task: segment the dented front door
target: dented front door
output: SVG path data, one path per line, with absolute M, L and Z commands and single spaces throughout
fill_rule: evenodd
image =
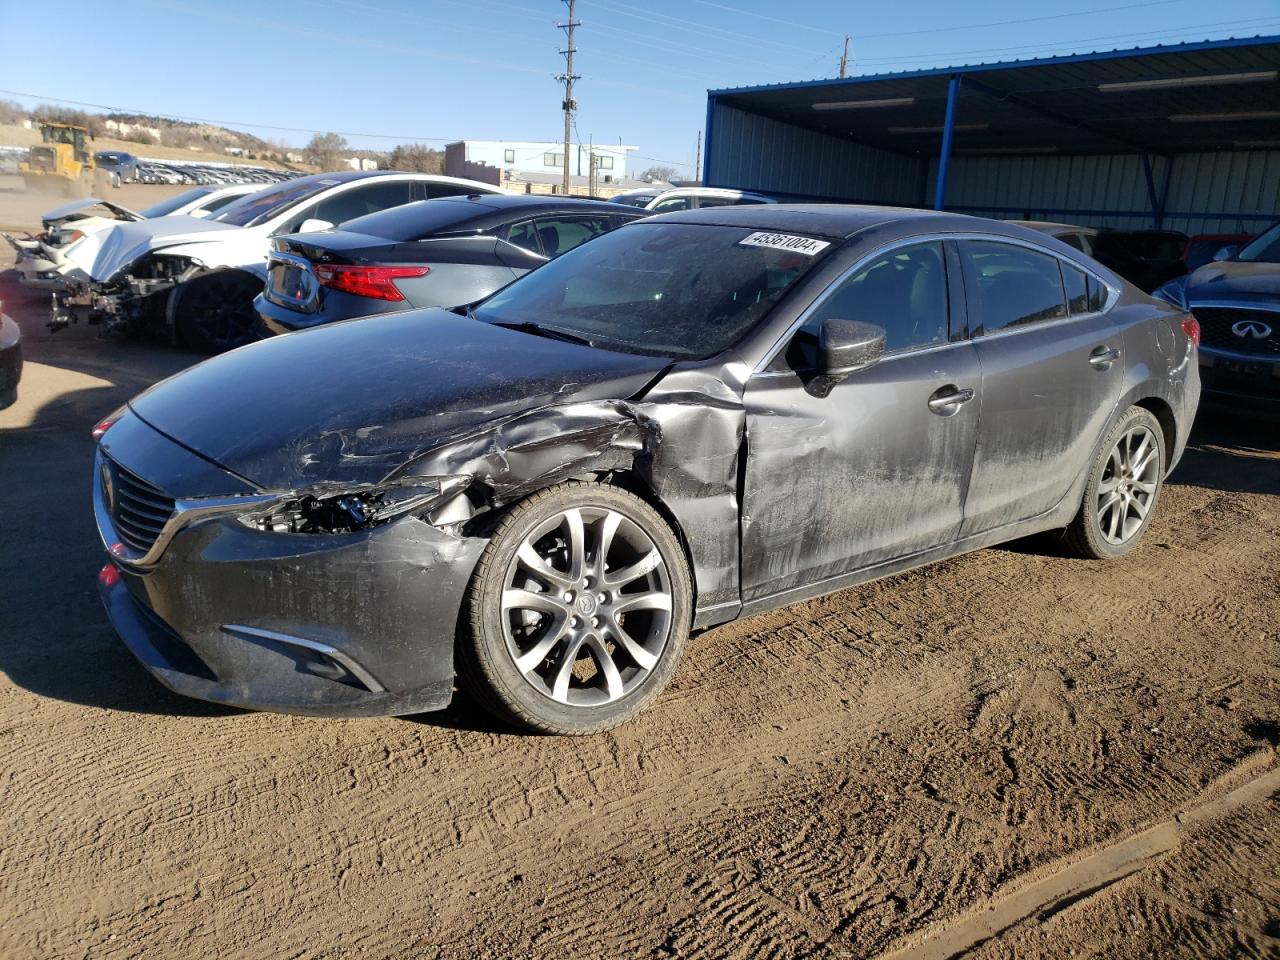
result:
M 742 589 L 744 603 L 929 549 L 954 540 L 962 520 L 964 494 L 976 441 L 981 399 L 980 369 L 972 344 L 960 341 L 890 357 L 836 385 L 827 395 L 816 395 L 797 372 L 787 369 L 760 372 L 748 384 L 745 394 L 747 425 L 742 528 Z M 970 400 L 949 406 L 937 402 L 951 391 L 973 390 Z

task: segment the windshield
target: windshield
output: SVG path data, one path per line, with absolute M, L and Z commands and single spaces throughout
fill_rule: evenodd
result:
M 212 192 L 212 187 L 200 187 L 180 193 L 143 209 L 140 213 L 143 218 L 154 218 L 168 215 L 180 207 L 207 195 Z
M 522 277 L 480 305 L 475 315 L 486 322 L 518 325 L 528 323 L 582 337 L 599 346 L 627 352 L 684 359 L 709 357 L 735 344 L 763 318 L 791 287 L 832 249 L 830 242 L 724 226 L 642 222 L 602 235 Z
M 229 205 L 210 219 L 243 227 L 253 226 L 268 220 L 291 207 L 335 186 L 342 181 L 327 177 L 311 180 L 285 181 L 275 186 L 266 188 Z
M 1255 262 L 1276 263 L 1280 262 L 1280 223 L 1276 223 L 1240 250 L 1235 259 L 1246 262 Z

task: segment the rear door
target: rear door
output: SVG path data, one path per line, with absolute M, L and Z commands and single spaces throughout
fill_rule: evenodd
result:
M 957 258 L 941 240 L 911 243 L 861 260 L 815 306 L 781 352 L 749 380 L 745 392 L 747 432 L 742 514 L 742 588 L 744 601 L 762 598 L 939 546 L 955 538 L 962 522 L 964 493 L 977 436 L 982 388 L 977 358 L 963 331 L 963 294 Z M 825 392 L 813 380 L 817 337 L 823 321 L 832 317 L 870 322 L 887 329 L 886 354 L 875 366 L 853 374 Z
M 1091 453 L 1119 397 L 1123 365 L 1123 338 L 1106 315 L 1102 298 L 1089 296 L 1090 274 L 1036 247 L 998 240 L 959 240 L 973 342 L 982 371 L 983 399 L 981 423 L 964 513 L 962 536 L 979 533 L 1042 514 L 1058 505 L 1089 462 Z

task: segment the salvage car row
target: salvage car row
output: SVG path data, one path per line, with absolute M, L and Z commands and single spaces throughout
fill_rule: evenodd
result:
M 631 191 L 608 202 L 569 197 L 508 195 L 480 182 L 423 174 L 348 172 L 299 178 L 276 184 L 200 187 L 137 214 L 103 201 L 78 201 L 47 213 L 42 234 L 13 239 L 23 282 L 54 290 L 53 330 L 84 318 L 108 331 L 158 335 L 206 353 L 221 352 L 259 338 L 366 315 L 433 306 L 450 308 L 475 302 L 579 244 L 639 217 L 727 206 L 773 205 L 777 198 L 745 191 L 695 187 Z M 1188 236 L 1160 230 L 1097 230 L 1064 223 L 1021 222 L 1086 254 L 1140 288 L 1203 316 L 1207 341 L 1203 359 L 1212 393 L 1265 410 L 1280 407 L 1280 287 L 1273 229 L 1255 241 L 1241 235 Z

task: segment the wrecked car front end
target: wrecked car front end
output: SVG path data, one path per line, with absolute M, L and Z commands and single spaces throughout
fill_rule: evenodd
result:
M 633 395 L 666 366 L 661 360 L 610 355 L 518 334 L 442 311 L 393 315 L 264 342 L 199 366 L 160 385 L 100 425 L 94 480 L 94 517 L 109 560 L 99 576 L 99 590 L 112 623 L 130 650 L 159 681 L 181 694 L 226 704 L 301 714 L 358 716 L 412 713 L 443 708 L 453 695 L 455 635 L 466 591 L 487 538 L 492 512 L 542 487 L 571 478 L 601 478 L 613 470 L 631 469 L 655 449 L 661 428 L 637 405 L 609 397 L 615 391 Z M 486 374 L 477 354 L 501 363 L 522 356 L 526 374 L 488 392 L 488 405 L 476 407 L 473 391 Z M 332 393 L 325 404 L 301 389 L 321 356 L 329 358 Z M 351 408 L 360 392 L 385 398 L 385 406 Z M 430 380 L 422 379 L 427 356 L 435 358 Z
M 55 288 L 48 327 L 53 333 L 77 322 L 100 326 L 103 335 L 150 332 L 165 332 L 170 325 L 171 296 L 176 287 L 202 271 L 202 265 L 190 257 L 148 253 L 105 280 L 98 280 L 85 276 L 65 276 Z
M 364 512 L 356 505 L 370 503 L 368 487 L 343 496 L 333 489 L 283 495 L 264 493 L 234 475 L 198 458 L 127 411 L 103 434 L 95 466 L 94 509 L 99 532 L 111 559 L 99 575 L 99 590 L 111 622 L 129 649 L 158 680 L 177 693 L 219 703 L 303 714 L 382 715 L 438 709 L 450 702 L 453 680 L 453 633 L 469 577 L 484 543 L 451 523 L 431 523 L 433 510 L 460 493 L 460 481 L 415 481 L 394 486 L 403 508 Z

